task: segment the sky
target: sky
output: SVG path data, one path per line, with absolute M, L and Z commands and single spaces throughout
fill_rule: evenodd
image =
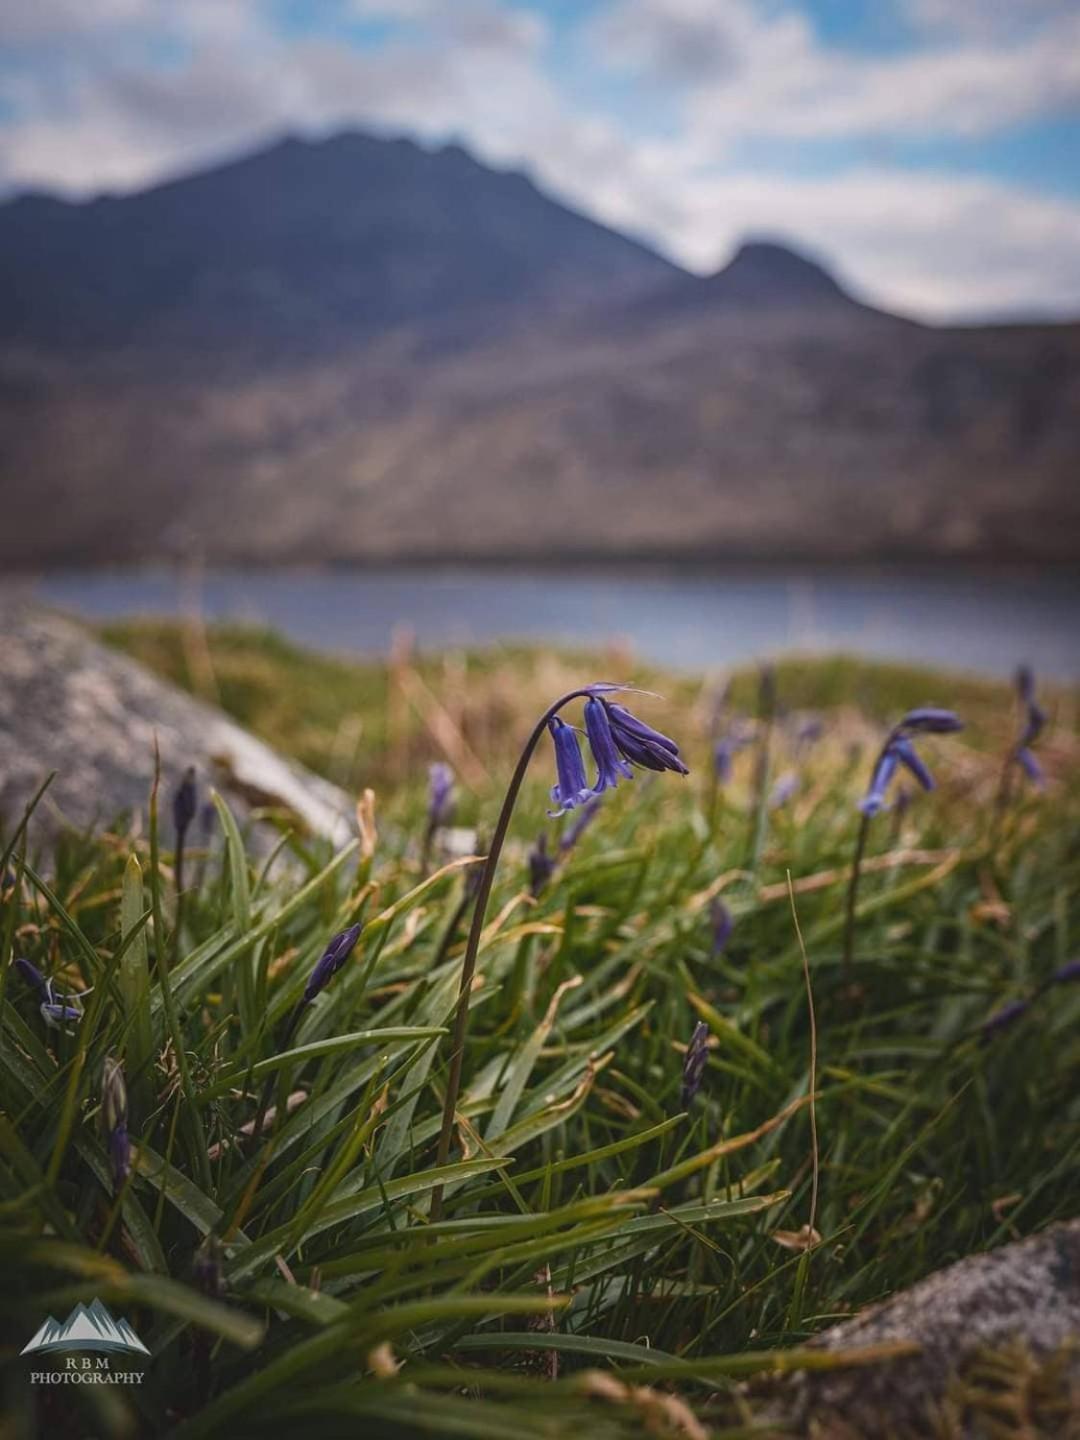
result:
M 646 241 L 691 270 L 718 269 L 745 237 L 780 239 L 827 260 L 844 282 L 868 300 L 930 321 L 1028 315 L 1080 316 L 1080 0 L 312 0 L 30 0 L 0 8 L 0 192 L 40 187 L 73 196 L 132 189 L 230 157 L 288 132 L 316 136 L 347 126 L 465 145 L 488 164 L 526 170 L 548 194 Z

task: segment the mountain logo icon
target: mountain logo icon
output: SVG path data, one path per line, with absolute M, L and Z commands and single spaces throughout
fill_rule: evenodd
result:
M 125 1318 L 115 1321 L 106 1306 L 96 1297 L 90 1305 L 77 1304 L 62 1325 L 50 1315 L 21 1352 L 21 1354 L 57 1352 L 73 1350 L 107 1352 L 132 1352 L 149 1356 L 150 1352 L 138 1337 Z

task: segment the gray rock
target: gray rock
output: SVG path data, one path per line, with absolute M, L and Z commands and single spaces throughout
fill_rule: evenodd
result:
M 263 806 L 285 812 L 305 832 L 342 843 L 352 834 L 350 801 L 344 792 L 285 759 L 216 710 L 188 696 L 129 659 L 101 645 L 76 624 L 13 596 L 0 598 L 0 832 L 10 832 L 44 778 L 53 770 L 57 774 L 31 821 L 31 846 L 68 824 L 81 828 L 129 815 L 136 831 L 144 822 L 153 774 L 155 736 L 161 755 L 163 843 L 171 844 L 170 798 L 188 765 L 195 766 L 201 799 L 208 800 L 210 784 L 219 789 L 241 822 Z M 255 847 L 264 849 L 275 837 L 271 826 L 253 826 Z
M 801 1373 L 778 1387 L 772 1421 L 783 1426 L 784 1433 L 856 1440 L 937 1435 L 1080 1435 L 1080 1219 L 1052 1226 L 1034 1237 L 959 1261 L 909 1289 L 814 1338 L 809 1347 L 838 1353 L 899 1342 L 913 1342 L 920 1347 L 917 1353 L 857 1368 Z M 963 1413 L 965 1392 L 956 1380 L 988 1352 L 1045 1361 L 1064 1357 L 1060 1385 L 1071 1398 L 1051 1429 L 979 1429 L 979 1421 Z M 946 1397 L 960 1409 L 951 1429 L 937 1429 L 947 1408 Z

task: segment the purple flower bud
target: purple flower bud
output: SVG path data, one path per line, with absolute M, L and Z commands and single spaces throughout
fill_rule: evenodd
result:
M 685 1055 L 682 1077 L 681 1104 L 684 1110 L 688 1107 L 700 1089 L 707 1061 L 709 1033 L 707 1022 L 698 1021 L 695 1027 Z
M 357 923 L 335 936 L 329 943 L 320 959 L 315 966 L 303 992 L 303 1003 L 311 1003 L 326 986 L 334 975 L 339 971 L 354 948 L 362 930 L 362 925 Z
M 14 967 L 25 983 L 32 988 L 43 1001 L 48 1001 L 51 997 L 50 986 L 41 972 L 29 961 L 23 958 L 16 958 L 13 962 Z
M 84 1016 L 76 995 L 64 996 L 55 991 L 51 980 L 46 978 L 32 963 L 23 958 L 16 958 L 12 964 L 23 980 L 35 993 L 39 1002 L 39 1010 L 46 1025 L 50 1028 L 59 1028 L 65 1024 L 79 1022 Z
M 902 736 L 898 736 L 891 743 L 891 747 L 901 763 L 916 779 L 925 791 L 931 791 L 936 787 L 932 776 L 919 755 L 911 741 Z
M 1004 1006 L 994 1013 L 979 1026 L 981 1037 L 985 1040 L 1009 1027 L 1024 1015 L 1029 1008 L 1030 1002 L 1026 1000 L 1017 1000 Z
M 40 1011 L 43 1019 L 49 1028 L 57 1029 L 68 1023 L 75 1023 L 83 1019 L 83 1010 L 76 1005 L 66 1004 L 64 997 L 56 997 L 40 1005 Z M 68 1000 L 76 997 L 67 997 Z
M 895 728 L 894 733 L 921 734 L 944 734 L 958 732 L 964 728 L 963 721 L 952 711 L 935 707 L 920 707 L 910 711 L 903 717 Z
M 873 816 L 886 806 L 886 792 L 898 766 L 899 758 L 891 745 L 887 744 L 879 756 L 873 772 L 869 789 L 858 805 L 864 815 Z
M 586 732 L 590 749 L 597 767 L 597 776 L 593 788 L 594 793 L 598 794 L 617 785 L 619 778 L 634 779 L 631 765 L 623 759 L 614 737 L 609 704 L 593 696 L 586 701 L 584 708 Z
M 734 921 L 729 909 L 722 899 L 718 897 L 713 899 L 710 906 L 710 917 L 712 928 L 712 934 L 713 956 L 719 956 L 723 952 L 732 933 L 734 926 Z
M 1017 669 L 1015 676 L 1015 685 L 1021 702 L 1024 706 L 1031 704 L 1034 700 L 1035 678 L 1032 668 L 1026 664 L 1021 664 Z
M 677 743 L 639 719 L 621 705 L 613 702 L 600 701 L 609 718 L 612 737 L 621 755 L 634 764 L 657 772 L 670 771 L 684 775 L 689 773 L 680 756 Z
M 185 771 L 182 779 L 174 794 L 172 803 L 174 823 L 177 834 L 183 837 L 195 816 L 197 807 L 196 773 L 193 766 L 189 766 Z
M 1011 753 L 1013 761 L 1018 764 L 1034 785 L 1041 787 L 1044 782 L 1043 770 L 1030 748 L 1041 734 L 1047 722 L 1047 714 L 1035 699 L 1035 677 L 1030 667 L 1021 665 L 1016 676 L 1016 686 L 1020 702 L 1024 712 L 1020 733 Z
M 454 807 L 454 770 L 444 762 L 434 762 L 429 767 L 428 819 L 430 827 L 434 829 L 448 824 L 452 816 Z
M 1035 786 L 1040 787 L 1044 784 L 1045 776 L 1041 765 L 1032 751 L 1025 746 L 1020 746 L 1015 753 L 1015 760 Z
M 595 794 L 589 787 L 576 731 L 556 716 L 548 722 L 555 752 L 557 782 L 550 792 L 551 800 L 558 808 L 548 813 L 554 818 L 592 799 Z
M 787 804 L 793 799 L 799 788 L 799 777 L 794 771 L 785 771 L 777 780 L 771 790 L 768 801 L 768 809 L 773 810 L 781 808 Z
M 1074 959 L 1055 971 L 1050 980 L 1050 984 L 1059 984 L 1080 981 L 1080 959 Z
M 718 782 L 725 783 L 730 779 L 735 755 L 749 744 L 752 737 L 752 729 L 745 723 L 734 723 L 729 728 L 725 735 L 721 736 L 714 745 L 713 758 L 714 771 Z
M 824 733 L 825 727 L 820 717 L 810 716 L 802 719 L 796 731 L 796 746 L 800 749 L 808 748 L 819 740 Z
M 530 880 L 530 893 L 535 898 L 541 894 L 550 881 L 556 867 L 556 862 L 549 852 L 546 832 L 541 832 L 528 856 L 528 864 Z
M 733 760 L 737 747 L 730 736 L 724 736 L 715 743 L 713 754 L 714 772 L 719 783 L 725 783 L 730 779 Z

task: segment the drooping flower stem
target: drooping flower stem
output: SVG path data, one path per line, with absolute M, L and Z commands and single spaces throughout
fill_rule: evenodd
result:
M 845 980 L 849 979 L 853 957 L 857 898 L 862 864 L 868 839 L 872 815 L 862 812 L 856 843 L 847 895 L 843 951 L 843 975 Z
M 531 759 L 549 724 L 562 708 L 576 698 L 589 697 L 591 692 L 587 687 L 567 692 L 549 707 L 536 723 L 524 746 L 509 784 L 480 877 L 462 967 L 453 1030 L 443 1115 L 436 1158 L 436 1167 L 440 1168 L 447 1163 L 451 1145 L 455 1113 L 460 1092 L 471 990 L 475 974 L 478 951 L 494 877 L 516 801 Z M 433 1223 L 441 1217 L 443 1186 L 433 1189 L 430 1218 Z

